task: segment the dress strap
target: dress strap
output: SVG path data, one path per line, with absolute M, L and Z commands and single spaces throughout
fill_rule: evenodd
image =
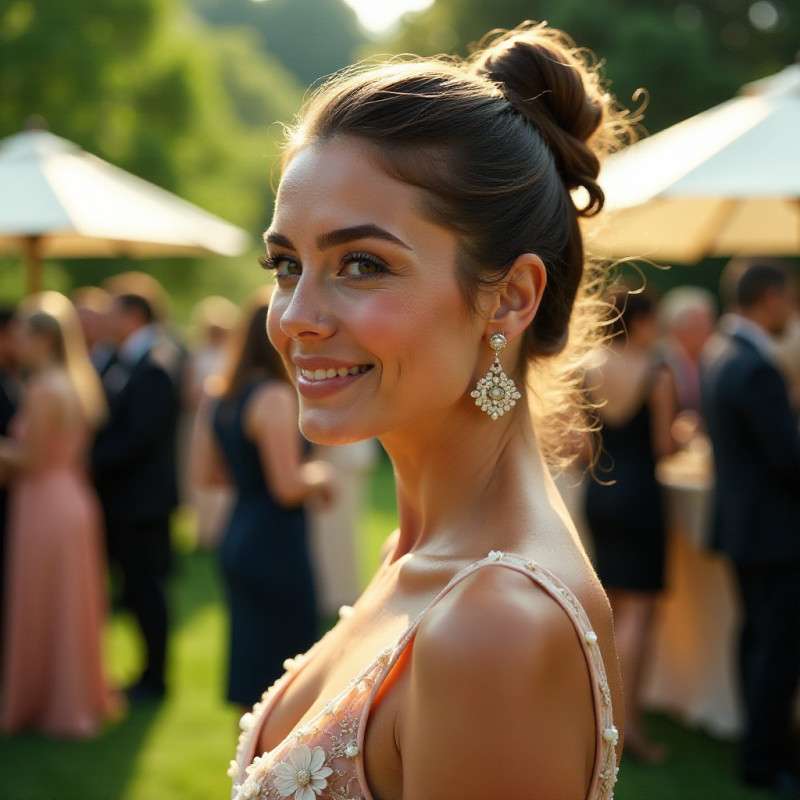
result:
M 616 749 L 619 734 L 613 723 L 610 689 L 596 634 L 582 605 L 572 591 L 549 570 L 535 562 L 515 554 L 491 551 L 487 557 L 471 564 L 456 574 L 450 582 L 412 623 L 398 641 L 371 689 L 363 709 L 359 726 L 358 745 L 362 752 L 368 717 L 372 704 L 383 683 L 414 636 L 428 611 L 460 583 L 478 570 L 494 566 L 506 567 L 527 576 L 558 603 L 564 610 L 572 622 L 582 646 L 589 670 L 592 687 L 596 725 L 596 743 L 593 775 L 587 798 L 591 800 L 604 800 L 611 798 L 618 770 Z

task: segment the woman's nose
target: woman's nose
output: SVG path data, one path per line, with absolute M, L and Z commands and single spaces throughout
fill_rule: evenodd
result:
M 301 275 L 292 290 L 290 296 L 280 311 L 280 326 L 285 335 L 293 339 L 325 338 L 331 335 L 335 329 L 334 316 L 324 303 L 325 291 L 312 280 L 312 276 Z M 272 300 L 280 302 L 277 296 Z

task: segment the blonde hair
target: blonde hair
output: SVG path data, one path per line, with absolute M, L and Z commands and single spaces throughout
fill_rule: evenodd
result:
M 107 419 L 108 407 L 104 391 L 99 377 L 91 362 L 75 307 L 65 295 L 54 291 L 46 291 L 26 298 L 20 306 L 21 314 L 34 331 L 48 334 L 54 339 L 57 360 L 62 365 L 77 396 L 85 418 L 94 429 L 98 428 Z

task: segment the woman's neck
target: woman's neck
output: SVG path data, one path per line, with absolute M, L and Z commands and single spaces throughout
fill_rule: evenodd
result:
M 525 402 L 497 421 L 476 417 L 480 412 L 473 406 L 460 420 L 458 411 L 443 425 L 423 426 L 423 430 L 394 432 L 381 440 L 394 465 L 400 523 L 400 537 L 395 558 L 415 550 L 473 557 L 489 549 L 513 549 L 539 492 L 546 496 L 550 478 L 540 454 Z M 510 524 L 515 519 L 521 524 Z

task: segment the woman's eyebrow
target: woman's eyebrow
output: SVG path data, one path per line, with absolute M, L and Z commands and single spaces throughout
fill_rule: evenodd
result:
M 374 224 L 364 224 L 337 230 L 317 236 L 317 247 L 322 250 L 358 239 L 381 239 L 398 245 L 408 250 L 413 249 L 397 237 L 384 229 Z
M 364 224 L 335 230 L 318 236 L 316 240 L 317 246 L 321 251 L 337 245 L 360 239 L 378 239 L 388 241 L 408 250 L 413 249 L 400 239 L 384 229 L 374 224 Z M 289 249 L 296 249 L 289 238 L 275 231 L 267 230 L 263 236 L 265 243 L 272 244 Z
M 274 244 L 289 249 L 294 249 L 293 245 L 289 239 L 281 234 L 271 230 L 267 230 L 263 235 L 263 239 L 266 244 Z

